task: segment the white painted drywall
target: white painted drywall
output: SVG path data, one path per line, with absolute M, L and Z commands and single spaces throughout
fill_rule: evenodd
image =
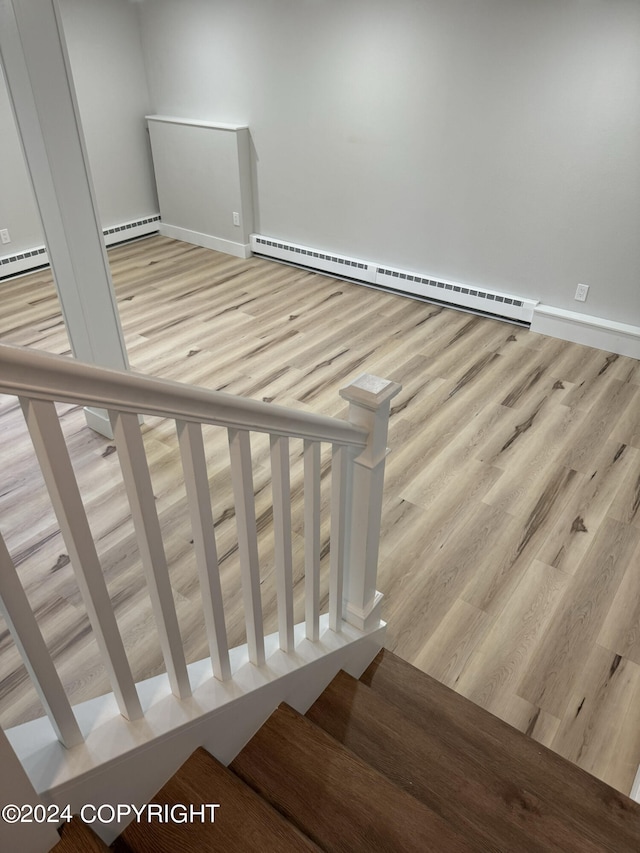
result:
M 254 147 L 256 230 L 265 235 L 541 300 L 548 304 L 628 323 L 640 323 L 640 3 L 633 0 L 361 0 L 146 0 L 139 4 L 148 81 L 154 108 L 159 113 L 249 125 Z M 576 303 L 572 297 L 578 282 L 590 284 L 588 303 Z
M 104 228 L 158 213 L 149 142 L 144 116 L 151 111 L 147 82 L 142 58 L 137 7 L 126 0 L 60 0 L 65 32 L 101 220 Z M 0 228 L 9 228 L 12 243 L 0 247 L 0 255 L 13 254 L 45 243 L 40 222 L 17 134 L 4 79 L 0 79 Z
M 64 28 L 103 229 L 159 212 L 158 207 L 145 117 L 151 110 L 141 46 L 137 6 L 126 0 L 61 0 Z
M 28 175 L 3 74 L 0 67 L 0 228 L 9 230 L 11 240 L 10 244 L 0 244 L 0 256 L 19 253 L 35 247 L 44 245 L 44 241 L 40 219 Z

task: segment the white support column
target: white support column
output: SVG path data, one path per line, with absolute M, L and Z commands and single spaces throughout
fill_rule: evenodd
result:
M 0 729 L 0 790 L 0 809 L 8 805 L 23 806 L 32 806 L 41 805 L 41 801 L 15 753 L 4 732 Z M 54 824 L 50 823 L 33 821 L 29 823 L 18 822 L 12 823 L 2 819 L 0 823 L 0 851 L 20 851 L 20 853 L 45 853 L 53 848 L 60 840 Z
M 349 421 L 368 430 L 369 438 L 367 446 L 352 462 L 350 529 L 348 535 L 343 618 L 349 623 L 363 630 L 376 626 L 380 620 L 382 594 L 376 590 L 378 554 L 383 492 L 390 401 L 402 388 L 398 383 L 365 374 L 340 391 L 340 396 L 349 401 Z
M 63 33 L 57 0 L 0 0 L 0 54 L 15 117 L 43 226 L 48 253 L 73 353 L 79 360 L 117 369 L 127 369 L 128 363 L 92 182 Z M 108 417 L 102 410 L 89 409 L 87 413 L 88 424 L 94 429 L 112 438 Z

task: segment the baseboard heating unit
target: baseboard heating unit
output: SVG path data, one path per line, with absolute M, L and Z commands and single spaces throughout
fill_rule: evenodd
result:
M 49 260 L 47 250 L 43 245 L 15 254 L 0 257 L 0 279 L 6 278 L 49 265 Z M 160 215 L 153 215 L 145 218 L 117 225 L 103 230 L 106 245 L 108 246 L 145 236 L 158 232 L 161 219 Z
M 419 297 L 453 307 L 528 325 L 532 322 L 536 301 L 501 292 L 483 289 L 444 279 L 431 277 L 358 259 L 319 250 L 259 235 L 253 234 L 250 239 L 251 250 L 255 255 L 295 265 L 367 285 Z

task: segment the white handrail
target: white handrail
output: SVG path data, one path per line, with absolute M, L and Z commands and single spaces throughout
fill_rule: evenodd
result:
M 119 371 L 82 363 L 70 358 L 31 349 L 2 344 L 0 348 L 0 392 L 33 399 L 52 400 L 130 413 L 174 418 L 178 420 L 218 425 L 233 429 L 248 430 L 364 448 L 367 443 L 367 430 L 340 419 L 308 413 L 190 385 L 131 372 Z

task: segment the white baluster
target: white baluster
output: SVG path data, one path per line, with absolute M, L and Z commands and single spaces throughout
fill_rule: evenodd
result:
M 382 594 L 376 590 L 379 541 L 390 401 L 402 388 L 398 383 L 365 374 L 340 391 L 340 395 L 349 401 L 349 422 L 368 430 L 369 436 L 367 447 L 351 461 L 351 510 L 348 546 L 348 568 L 346 580 L 345 620 L 363 630 L 376 626 L 380 620 Z
M 168 569 L 149 471 L 137 416 L 133 414 L 111 412 L 110 417 L 120 464 L 132 514 L 140 554 L 157 628 L 160 644 L 172 691 L 178 698 L 187 698 L 192 695 Z
M 44 708 L 61 743 L 69 748 L 83 742 L 83 737 L 61 682 L 54 666 L 30 605 L 2 536 L 0 534 L 0 609 Z
M 70 560 L 95 638 L 122 716 L 132 720 L 142 717 L 143 713 L 128 660 L 112 607 L 104 577 L 54 403 L 21 399 L 21 404 L 38 460 L 69 555 Z
M 270 435 L 275 549 L 275 564 L 278 610 L 279 639 L 280 649 L 291 653 L 294 649 L 293 582 L 293 573 L 291 517 L 289 438 Z
M 201 426 L 192 422 L 176 421 L 186 489 L 191 519 L 196 559 L 206 628 L 213 671 L 216 678 L 223 680 L 230 678 L 231 673 L 218 561 L 205 454 Z
M 248 650 L 250 661 L 259 666 L 265 661 L 263 620 L 260 587 L 260 577 L 255 510 L 250 440 L 249 432 L 243 430 L 228 429 L 232 479 L 237 527 Z
M 350 452 L 348 448 L 338 445 L 333 445 L 332 450 L 330 544 L 329 612 L 329 624 L 332 631 L 340 631 L 343 618 L 343 596 L 346 534 L 348 523 L 346 515 L 349 505 L 347 497 L 349 487 L 348 476 L 348 457 Z
M 320 442 L 305 440 L 304 445 L 304 507 L 305 565 L 305 594 L 306 638 L 312 641 L 319 641 L 320 585 L 320 458 Z

